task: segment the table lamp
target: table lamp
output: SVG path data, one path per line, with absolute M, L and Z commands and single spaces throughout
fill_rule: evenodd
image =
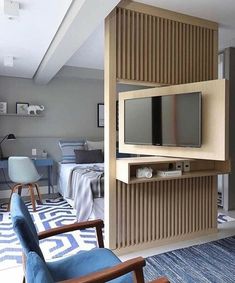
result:
M 6 140 L 10 140 L 8 141 L 12 140 L 16 140 L 16 138 L 14 134 L 9 134 L 5 136 L 0 142 L 0 159 L 3 159 L 3 154 L 1 144 Z

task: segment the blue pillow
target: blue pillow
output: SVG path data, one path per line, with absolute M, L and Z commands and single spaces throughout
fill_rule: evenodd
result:
M 61 163 L 65 164 L 66 163 L 75 163 L 76 158 L 75 155 L 74 150 L 84 150 L 85 148 L 85 141 L 83 140 L 79 140 L 75 141 L 59 141 L 59 145 L 62 153 L 62 158 Z
M 34 252 L 30 252 L 27 254 L 26 267 L 26 282 L 29 283 L 54 283 L 54 281 L 51 276 L 49 272 L 45 262 Z

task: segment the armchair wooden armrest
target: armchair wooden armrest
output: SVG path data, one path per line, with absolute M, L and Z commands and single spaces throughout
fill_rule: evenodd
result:
M 115 266 L 108 268 L 104 270 L 87 275 L 76 279 L 76 278 L 63 281 L 59 282 L 62 283 L 94 283 L 94 282 L 98 283 L 102 283 L 106 282 L 123 275 L 130 272 L 134 271 L 134 276 L 136 280 L 135 282 L 139 283 L 143 283 L 143 266 L 145 266 L 145 260 L 141 257 L 139 257 L 134 259 L 128 260 Z
M 159 278 L 151 281 L 148 283 L 170 283 L 170 281 L 165 277 L 161 277 Z
M 143 271 L 143 267 L 146 265 L 145 260 L 141 257 L 136 257 L 138 258 L 131 259 L 117 265 L 113 267 L 97 272 L 78 278 L 76 278 L 58 282 L 61 283 L 103 283 L 111 280 L 126 274 L 130 272 L 133 272 L 134 278 L 134 282 L 139 283 L 144 283 Z M 169 283 L 168 279 L 163 278 L 159 278 L 151 282 L 154 283 Z
M 98 219 L 96 220 L 95 220 L 80 222 L 75 223 L 62 226 L 63 227 L 58 227 L 54 228 L 41 232 L 38 233 L 38 236 L 39 240 L 40 240 L 53 236 L 64 233 L 72 231 L 85 229 L 88 228 L 96 228 L 96 232 L 98 244 L 100 248 L 103 248 L 104 246 L 103 238 L 102 229 L 104 226 L 104 224 L 102 220 Z

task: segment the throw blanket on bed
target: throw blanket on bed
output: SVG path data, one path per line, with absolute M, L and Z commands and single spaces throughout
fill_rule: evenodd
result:
M 77 221 L 84 221 L 88 220 L 91 214 L 93 206 L 93 197 L 103 197 L 104 193 L 101 184 L 101 179 L 104 175 L 104 169 L 95 165 L 91 166 L 85 168 L 77 166 L 71 171 L 68 182 L 68 198 L 74 199 L 74 207 L 77 212 Z

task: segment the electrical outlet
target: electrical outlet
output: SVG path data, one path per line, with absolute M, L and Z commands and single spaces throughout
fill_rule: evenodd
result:
M 35 156 L 37 155 L 37 149 L 32 149 L 32 155 Z
M 184 172 L 189 172 L 190 170 L 190 161 L 186 161 L 182 162 L 184 163 Z
M 181 162 L 176 162 L 176 165 L 175 166 L 176 170 L 182 170 L 183 168 L 183 163 Z

